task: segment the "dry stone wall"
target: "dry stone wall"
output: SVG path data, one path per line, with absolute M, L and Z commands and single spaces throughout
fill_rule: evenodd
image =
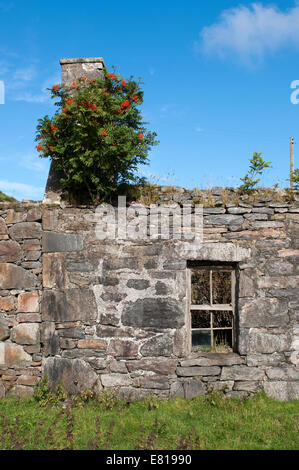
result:
M 102 389 L 117 388 L 123 396 L 133 399 L 154 393 L 166 397 L 184 396 L 188 398 L 215 390 L 225 390 L 228 396 L 247 395 L 263 389 L 271 396 L 284 400 L 298 398 L 298 347 L 299 337 L 298 314 L 298 265 L 299 243 L 298 227 L 299 217 L 298 200 L 291 203 L 271 199 L 254 201 L 242 199 L 237 202 L 223 202 L 216 190 L 212 195 L 212 206 L 203 209 L 203 244 L 187 253 L 180 240 L 147 239 L 143 240 L 98 240 L 97 229 L 104 221 L 93 208 L 42 205 L 0 204 L 0 396 L 32 394 L 34 384 L 42 374 L 47 375 L 54 387 L 59 382 L 72 394 L 88 388 Z M 238 277 L 237 320 L 237 347 L 234 353 L 192 353 L 191 348 L 190 317 L 187 299 L 188 284 L 187 265 L 191 260 L 236 263 Z M 198 203 L 198 193 L 179 189 L 171 193 L 163 189 L 159 194 L 155 204 L 179 204 Z

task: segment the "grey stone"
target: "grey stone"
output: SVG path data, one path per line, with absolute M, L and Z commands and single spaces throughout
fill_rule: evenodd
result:
M 98 375 L 92 370 L 91 366 L 81 359 L 71 359 L 55 357 L 49 357 L 43 360 L 43 375 L 47 376 L 53 390 L 54 391 L 59 382 L 67 392 L 71 394 L 77 394 L 84 390 L 93 389 L 98 392 L 101 388 L 101 387 Z
M 36 276 L 30 272 L 25 270 L 21 267 L 11 264 L 7 263 L 0 263 L 0 289 L 30 289 L 35 287 L 36 281 Z
M 223 367 L 220 379 L 223 380 L 229 380 L 250 381 L 254 381 L 263 380 L 265 376 L 264 371 L 260 369 L 251 367 L 243 366 L 236 365 L 231 367 Z
M 244 218 L 241 216 L 229 214 L 225 214 L 223 215 L 216 215 L 204 216 L 204 224 L 207 225 L 236 225 L 242 225 Z
M 93 271 L 94 268 L 92 264 L 88 262 L 72 262 L 67 265 L 67 270 L 71 272 L 88 272 Z
M 224 208 L 203 208 L 203 213 L 204 215 L 209 214 L 225 214 L 225 212 L 226 212 Z
M 125 325 L 137 327 L 153 327 L 162 329 L 169 328 L 177 328 L 183 326 L 185 319 L 185 313 L 178 302 L 170 298 L 165 299 L 153 298 L 146 298 L 144 299 L 138 299 L 136 302 L 127 304 L 122 315 L 122 323 Z
M 238 215 L 242 214 L 241 215 L 250 213 L 252 210 L 251 208 L 241 207 L 231 207 L 230 209 L 229 207 L 227 211 L 229 214 Z
M 281 380 L 290 381 L 294 380 L 295 381 L 299 381 L 299 369 L 291 366 L 283 365 L 285 366 L 279 367 L 273 367 L 266 370 L 266 374 L 270 380 Z
M 139 360 L 127 361 L 126 364 L 128 369 L 130 373 L 137 371 L 149 371 L 153 372 L 157 374 L 166 375 L 171 375 L 175 374 L 176 367 L 178 362 L 176 359 L 172 359 L 160 357 L 155 357 L 153 358 L 144 358 Z
M 137 269 L 138 265 L 138 261 L 137 258 L 129 257 L 123 257 L 125 258 L 112 259 L 108 259 L 104 260 L 103 265 L 103 271 L 115 270 L 124 269 Z
M 128 386 L 132 385 L 133 381 L 128 375 L 120 374 L 105 374 L 101 376 L 101 380 L 103 387 L 119 387 Z
M 247 220 L 251 220 L 262 221 L 268 220 L 268 215 L 266 214 L 254 213 L 250 213 L 248 214 L 244 214 L 244 216 Z
M 14 385 L 8 390 L 7 395 L 9 397 L 14 397 L 23 398 L 32 397 L 34 393 L 34 391 L 33 387 L 26 386 L 20 385 Z
M 281 260 L 277 261 L 274 259 L 275 260 L 270 260 L 270 261 L 267 266 L 268 268 L 269 275 L 273 276 L 286 275 L 292 275 L 294 272 L 294 266 L 290 262 Z
M 264 214 L 273 215 L 274 213 L 274 209 L 273 209 L 266 207 L 254 207 L 252 210 L 253 213 L 260 213 Z
M 84 240 L 82 235 L 77 234 L 65 233 L 47 232 L 43 232 L 42 242 L 43 252 L 47 253 L 56 252 L 64 252 L 81 251 L 84 247 Z
M 183 382 L 179 381 L 177 381 L 170 384 L 170 398 L 175 399 L 173 398 L 180 397 L 184 397 L 184 387 Z
M 299 382 L 277 381 L 271 382 L 265 382 L 264 389 L 267 395 L 280 401 L 287 401 L 294 400 L 299 398 Z
M 172 354 L 173 350 L 173 341 L 166 335 L 160 335 L 146 341 L 143 345 L 140 350 L 140 353 L 144 356 L 169 356 Z
M 239 365 L 244 363 L 244 359 L 237 354 L 233 353 L 222 354 L 224 353 L 200 353 L 199 357 L 194 358 L 181 361 L 181 367 L 205 366 L 222 366 Z
M 41 340 L 43 352 L 43 357 L 53 356 L 57 355 L 59 352 L 59 338 L 56 331 L 54 322 L 47 322 L 45 321 L 41 323 Z
M 43 321 L 67 322 L 79 320 L 83 322 L 88 322 L 95 321 L 97 316 L 97 307 L 94 294 L 92 290 L 87 288 L 80 289 L 68 289 L 64 291 L 51 290 L 51 291 L 44 290 L 42 298 L 42 306 L 41 308 Z
M 8 326 L 8 320 L 7 320 L 4 318 L 0 318 L 0 341 L 4 341 L 9 338 L 10 334 L 10 330 Z
M 259 390 L 260 386 L 259 382 L 253 381 L 236 381 L 234 385 L 234 390 L 241 391 L 252 392 L 256 392 Z
M 280 365 L 284 363 L 285 359 L 284 355 L 281 353 L 274 353 L 272 354 L 248 354 L 246 358 L 247 364 L 250 367 L 272 365 L 272 366 L 276 366 Z
M 107 353 L 112 356 L 119 357 L 132 358 L 137 357 L 138 353 L 138 345 L 135 341 L 129 340 L 116 339 L 112 339 L 110 342 Z
M 219 375 L 221 371 L 220 367 L 214 366 L 208 367 L 202 366 L 195 366 L 191 367 L 178 367 L 176 371 L 177 375 L 180 376 L 188 377 L 197 376 L 208 376 L 213 375 L 211 376 Z
M 173 270 L 177 271 L 186 269 L 186 260 L 167 260 L 163 265 L 163 269 L 168 270 Z
M 286 325 L 288 322 L 288 310 L 287 301 L 283 300 L 268 298 L 258 298 L 243 304 L 240 309 L 240 326 L 249 328 L 266 327 L 277 327 Z
M 197 396 L 205 395 L 207 391 L 206 387 L 202 382 L 195 379 L 190 379 L 184 382 L 184 395 L 186 399 L 191 399 Z
M 155 286 L 155 290 L 157 295 L 164 295 L 164 296 L 169 294 L 169 290 L 168 286 L 164 283 L 160 281 L 158 281 Z
M 13 225 L 9 230 L 9 235 L 10 235 L 12 239 L 40 239 L 42 235 L 41 224 L 36 222 L 21 222 Z
M 149 389 L 153 389 L 166 390 L 170 388 L 169 380 L 167 377 L 159 376 L 146 376 L 142 377 L 137 377 L 134 381 L 134 385 L 141 388 Z
M 148 288 L 150 284 L 148 280 L 142 279 L 131 279 L 127 282 L 127 286 L 130 288 L 132 288 L 138 290 L 143 290 Z
M 290 339 L 289 335 L 285 334 L 272 334 L 264 330 L 251 328 L 249 332 L 249 351 L 251 354 L 253 353 L 272 354 L 270 353 L 281 352 L 286 351 L 290 349 Z

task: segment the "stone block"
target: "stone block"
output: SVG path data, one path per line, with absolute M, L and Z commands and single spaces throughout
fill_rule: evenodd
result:
M 133 381 L 129 376 L 130 375 L 120 374 L 105 374 L 101 376 L 101 380 L 103 387 L 119 387 L 128 386 L 132 385 Z
M 295 367 L 285 365 L 281 367 L 273 367 L 266 370 L 266 374 L 270 380 L 275 380 L 294 381 L 298 381 L 299 383 L 299 369 Z
M 8 296 L 10 297 L 0 297 L 0 312 L 2 311 L 6 311 L 6 312 L 14 310 L 14 297 Z
M 144 299 L 139 299 L 133 303 L 129 303 L 124 310 L 122 316 L 122 323 L 128 326 L 132 326 L 136 328 L 151 327 L 162 329 L 169 328 L 178 328 L 184 325 L 185 321 L 185 313 L 178 302 L 170 298 L 165 299 L 155 298 L 146 298 Z
M 182 381 L 177 381 L 170 384 L 170 398 L 175 399 L 173 398 L 180 397 L 184 397 L 184 385 Z
M 42 235 L 42 233 L 41 224 L 36 222 L 20 222 L 12 226 L 9 230 L 9 234 L 11 238 L 16 240 L 20 239 L 40 239 Z
M 244 364 L 244 359 L 237 354 L 233 353 L 226 353 L 228 354 L 220 353 L 200 353 L 197 357 L 190 359 L 184 360 L 180 362 L 181 367 L 200 367 L 204 366 L 208 367 L 215 366 L 227 366 Z
M 42 217 L 42 208 L 40 207 L 35 207 L 31 209 L 29 209 L 26 220 L 29 222 L 41 221 Z
M 153 389 L 166 390 L 170 388 L 170 385 L 169 380 L 167 377 L 159 376 L 145 376 L 143 377 L 138 377 L 133 380 L 133 385 L 137 387 L 148 389 Z
M 43 375 L 47 375 L 53 391 L 54 391 L 59 382 L 67 392 L 74 395 L 79 393 L 84 390 L 92 389 L 99 392 L 102 388 L 100 382 L 99 377 L 92 369 L 90 365 L 81 359 L 71 359 L 55 357 L 49 357 L 44 360 L 42 369 Z
M 130 288 L 132 288 L 138 290 L 144 290 L 148 288 L 150 286 L 150 282 L 148 280 L 142 279 L 131 279 L 127 282 L 127 286 Z
M 24 367 L 32 363 L 32 359 L 30 355 L 25 352 L 22 346 L 12 343 L 6 342 L 4 343 L 0 343 L 0 364 L 9 367 Z
M 127 358 L 132 357 L 137 357 L 138 353 L 138 345 L 135 341 L 116 339 L 112 339 L 110 342 L 107 353 L 110 355 L 117 357 L 125 357 Z
M 39 325 L 34 323 L 30 324 L 24 323 L 16 326 L 12 328 L 11 335 L 11 340 L 18 344 L 25 345 L 34 345 L 40 342 L 40 332 Z
M 65 253 L 53 253 L 49 254 L 43 254 L 43 287 L 53 289 L 63 289 L 67 288 L 67 273 L 65 263 L 66 256 Z
M 212 215 L 204 216 L 204 224 L 207 225 L 217 225 L 215 226 L 224 225 L 242 225 L 244 220 L 242 216 L 229 214 L 225 214 L 221 215 Z
M 148 371 L 163 375 L 171 375 L 175 374 L 176 367 L 178 362 L 176 359 L 160 358 L 154 357 L 156 358 L 144 358 L 139 360 L 127 361 L 126 364 L 128 369 L 130 373 L 137 371 Z
M 7 229 L 5 221 L 1 216 L 0 219 L 0 235 L 6 235 L 7 233 Z
M 42 306 L 41 308 L 43 321 L 68 322 L 79 320 L 85 323 L 91 322 L 96 320 L 98 312 L 94 294 L 92 290 L 87 288 L 80 289 L 68 289 L 63 292 L 56 290 L 44 290 L 42 300 Z
M 264 382 L 264 389 L 267 395 L 280 401 L 288 401 L 292 400 L 299 399 L 299 382 L 279 381 L 275 381 L 271 382 Z
M 3 318 L 0 317 L 0 341 L 4 341 L 9 338 L 10 335 L 9 322 L 7 319 Z
M 7 393 L 7 396 L 11 396 L 21 398 L 33 397 L 34 391 L 33 387 L 26 386 L 22 385 L 15 385 L 9 389 Z
M 125 258 L 121 258 L 113 259 L 114 258 L 104 260 L 103 265 L 103 271 L 117 270 L 122 269 L 127 269 L 134 270 L 138 268 L 138 262 L 137 258 L 131 257 L 123 257 Z
M 267 332 L 267 330 L 256 329 L 252 328 L 249 332 L 249 352 L 252 354 L 256 353 L 269 354 L 277 352 L 289 351 L 290 347 L 290 343 L 291 343 L 289 335 L 285 334 L 272 334 Z
M 35 287 L 36 281 L 36 276 L 33 274 L 27 271 L 21 267 L 6 263 L 0 263 L 0 289 L 31 289 Z
M 64 252 L 81 251 L 84 247 L 84 240 L 81 234 L 76 234 L 66 233 L 50 232 L 44 232 L 42 240 L 43 252 L 47 253 L 58 252 Z
M 280 353 L 274 353 L 272 354 L 247 354 L 246 359 L 247 365 L 250 367 L 255 367 L 271 365 L 274 366 L 282 365 L 285 361 L 285 359 L 284 354 Z
M 279 300 L 275 298 L 257 298 L 242 305 L 240 301 L 240 326 L 248 328 L 263 327 L 278 327 L 286 325 L 288 322 L 288 306 L 286 300 Z
M 35 313 L 39 312 L 39 297 L 37 292 L 25 292 L 27 293 L 23 293 L 19 294 L 18 299 L 18 312 L 21 313 Z
M 191 399 L 197 396 L 201 396 L 206 394 L 207 390 L 206 386 L 202 382 L 195 379 L 190 379 L 184 382 L 184 395 L 186 399 Z
M 221 370 L 221 368 L 217 366 L 206 367 L 204 366 L 195 366 L 191 367 L 178 367 L 176 370 L 177 375 L 180 376 L 186 377 L 201 376 L 215 376 L 220 374 Z
M 21 253 L 21 249 L 19 244 L 15 241 L 8 240 L 6 241 L 0 241 L 0 262 L 8 263 L 9 262 L 18 262 L 20 259 Z
M 237 365 L 235 366 L 227 367 L 223 367 L 221 375 L 220 380 L 254 381 L 263 380 L 265 376 L 265 374 L 263 370 L 256 367 L 252 367 L 242 366 Z
M 91 338 L 87 338 L 89 339 L 80 340 L 78 341 L 78 345 L 77 345 L 79 349 L 92 349 L 101 350 L 105 351 L 107 348 L 107 342 L 101 339 Z
M 253 381 L 236 381 L 234 384 L 234 390 L 240 391 L 244 391 L 253 393 L 258 391 L 260 387 L 260 386 L 259 382 Z
M 140 350 L 141 356 L 170 356 L 173 351 L 173 342 L 171 338 L 167 335 L 161 335 L 151 338 L 144 343 Z
M 54 356 L 58 354 L 60 349 L 59 346 L 59 338 L 56 331 L 54 322 L 50 322 L 44 321 L 41 325 L 41 339 L 43 355 L 45 357 L 50 356 Z

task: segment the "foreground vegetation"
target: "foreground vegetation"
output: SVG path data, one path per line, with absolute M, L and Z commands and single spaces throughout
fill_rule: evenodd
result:
M 2 192 L 0 190 L 0 202 L 16 202 L 16 199 L 12 197 L 8 196 Z
M 238 450 L 268 449 L 293 450 L 298 449 L 298 400 L 282 403 L 268 397 L 263 393 L 245 400 L 235 398 L 227 399 L 222 395 L 216 394 L 195 398 L 187 401 L 181 398 L 169 401 L 150 397 L 138 402 L 128 403 L 121 401 L 106 393 L 97 399 L 86 396 L 74 402 L 66 401 L 50 405 L 44 402 L 44 407 L 34 399 L 22 399 L 10 398 L 0 401 L 0 449 L 99 449 L 120 450 L 139 449 L 150 450 L 163 449 L 172 450 L 176 449 L 183 450 L 227 449 Z

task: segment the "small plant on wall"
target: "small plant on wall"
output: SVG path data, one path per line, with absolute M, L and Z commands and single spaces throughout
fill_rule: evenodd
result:
M 271 162 L 266 162 L 262 156 L 261 158 L 261 152 L 255 152 L 250 160 L 249 159 L 250 164 L 248 173 L 246 174 L 244 178 L 240 178 L 243 183 L 238 189 L 240 193 L 244 193 L 249 192 L 255 187 L 260 180 L 257 176 L 261 176 L 266 168 L 269 168 Z
M 52 159 L 54 170 L 62 175 L 60 182 L 63 190 L 70 199 L 98 203 L 104 201 L 109 201 L 120 185 L 124 183 L 136 183 L 138 179 L 136 173 L 138 165 L 148 163 L 148 153 L 152 146 L 157 144 L 156 133 L 147 131 L 139 108 L 143 101 L 143 92 L 137 82 L 132 79 L 124 80 L 121 76 L 110 73 L 105 69 L 103 78 L 90 79 L 82 77 L 75 81 L 71 87 L 63 87 L 59 85 L 55 85 L 50 89 L 52 98 L 57 99 L 55 105 L 59 108 L 53 117 L 46 116 L 39 120 L 36 133 L 37 149 L 41 157 L 48 157 Z

